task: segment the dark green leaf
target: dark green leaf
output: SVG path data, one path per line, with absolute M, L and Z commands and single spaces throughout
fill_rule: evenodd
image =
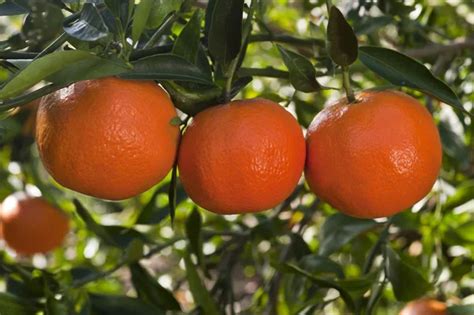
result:
M 307 255 L 300 260 L 298 264 L 302 269 L 307 271 L 312 274 L 334 274 L 338 278 L 345 278 L 344 272 L 342 266 L 332 260 L 328 258 L 323 256 L 313 255 Z
M 398 254 L 388 247 L 386 250 L 387 277 L 392 285 L 397 300 L 402 301 L 408 301 L 416 299 L 424 295 L 431 287 L 430 283 L 426 280 L 416 268 L 408 264 L 400 258 Z
M 61 301 L 56 299 L 52 296 L 51 296 L 47 298 L 46 305 L 46 309 L 45 307 L 46 312 L 45 315 L 69 315 L 70 313 L 67 303 L 65 301 Z
M 5 2 L 0 4 L 0 16 L 10 16 L 14 15 L 25 14 L 29 12 L 30 11 L 26 8 L 17 4 L 10 0 L 8 0 Z
M 159 308 L 166 310 L 181 310 L 179 303 L 176 300 L 172 293 L 160 285 L 157 280 L 148 273 L 138 262 L 129 266 L 132 276 L 132 281 L 138 295 L 142 300 L 154 305 Z
M 313 282 L 319 286 L 323 288 L 332 288 L 338 291 L 345 303 L 347 307 L 351 310 L 355 310 L 355 305 L 353 300 L 349 293 L 342 287 L 335 282 L 328 280 L 319 278 L 296 266 L 292 264 L 284 264 L 282 267 L 285 271 L 298 274 L 303 276 L 309 279 Z
M 118 75 L 129 71 L 130 69 L 125 63 L 119 60 L 111 60 L 98 57 L 92 55 L 92 57 L 64 66 L 64 68 L 45 79 L 49 81 L 61 86 L 64 86 L 74 82 L 85 80 L 97 79 L 99 78 Z
M 175 215 L 176 205 L 177 185 L 177 164 L 176 162 L 173 166 L 172 171 L 169 189 L 168 193 L 169 205 L 169 212 L 170 216 L 171 224 L 173 224 Z
M 241 47 L 242 41 L 242 24 L 244 0 L 215 0 L 212 6 L 208 7 L 208 10 L 213 10 L 209 13 L 209 20 L 206 21 L 210 23 L 208 27 L 208 46 L 209 52 L 213 58 L 221 64 L 225 68 L 229 65 L 232 60 L 237 57 Z
M 52 75 L 63 70 L 68 66 L 78 62 L 88 60 L 91 64 L 101 62 L 104 60 L 85 51 L 75 50 L 71 50 L 69 51 L 64 51 L 54 52 L 31 62 L 31 63 L 8 82 L 0 91 L 0 100 L 9 98 L 20 94 L 29 88 Z
M 183 57 L 184 59 L 193 64 L 196 64 L 197 59 L 199 51 L 201 45 L 200 38 L 200 29 L 202 17 L 202 10 L 196 10 L 191 18 L 179 35 L 174 44 L 172 52 L 176 55 Z
M 310 61 L 303 56 L 294 52 L 285 49 L 278 44 L 277 47 L 283 59 L 283 60 L 289 71 L 289 78 L 291 83 L 295 89 L 304 92 L 312 92 L 320 90 L 320 86 L 316 79 L 316 72 L 314 67 Z
M 202 262 L 203 258 L 202 247 L 203 246 L 201 229 L 202 227 L 202 219 L 201 215 L 197 209 L 198 208 L 193 208 L 193 210 L 188 217 L 186 221 L 186 234 L 189 240 L 190 246 L 192 251 L 196 256 L 198 258 L 198 262 Z
M 38 310 L 38 308 L 28 300 L 21 299 L 12 295 L 5 293 L 0 293 L 0 310 L 1 314 L 10 315 L 30 315 L 35 314 Z
M 447 314 L 450 315 L 470 315 L 474 314 L 474 304 L 468 304 L 466 305 L 453 305 L 448 307 L 447 310 Z
M 378 47 L 365 46 L 359 48 L 360 54 L 360 60 L 370 69 L 391 83 L 396 85 L 409 87 L 431 95 L 439 100 L 456 108 L 465 111 L 460 101 L 455 93 L 451 89 L 451 88 L 442 81 L 434 76 L 424 65 L 413 59 L 401 53 L 390 49 Z
M 153 306 L 138 299 L 124 296 L 120 295 L 114 295 L 90 294 L 90 298 L 91 304 L 92 314 L 109 315 L 118 315 L 116 314 L 125 315 L 165 315 L 165 311 L 160 310 Z
M 194 299 L 196 305 L 200 306 L 206 315 L 217 315 L 221 314 L 215 302 L 207 288 L 203 284 L 194 264 L 193 263 L 189 254 L 185 253 L 183 258 L 185 263 L 187 279 L 189 284 L 189 287 Z
M 353 30 L 345 19 L 343 15 L 336 6 L 332 6 L 330 10 L 329 20 L 327 28 L 328 51 L 331 58 L 335 63 L 343 67 L 346 67 L 353 63 L 357 58 L 358 54 L 358 42 Z
M 184 0 L 154 0 L 154 4 L 153 6 L 147 22 L 147 28 L 158 28 L 164 21 L 167 16 L 171 13 L 179 10 Z
M 97 236 L 110 245 L 116 245 L 114 238 L 108 233 L 104 226 L 101 225 L 96 222 L 89 213 L 77 199 L 74 199 L 74 204 L 76 208 L 77 213 L 84 222 L 89 230 L 97 235 Z
M 474 219 L 470 221 L 466 222 L 455 228 L 454 232 L 462 239 L 466 241 L 474 243 Z
M 377 225 L 377 224 L 374 220 L 354 218 L 341 213 L 337 213 L 329 217 L 321 228 L 319 254 L 323 256 L 327 256 L 336 251 L 361 233 Z
M 381 28 L 394 22 L 395 21 L 393 17 L 384 15 L 383 16 L 369 17 L 364 21 L 354 26 L 355 33 L 358 35 L 370 34 L 370 33 L 378 31 Z
M 181 57 L 171 54 L 161 54 L 139 59 L 133 63 L 134 70 L 130 72 L 120 75 L 124 78 L 135 79 L 164 80 L 187 81 L 211 85 L 212 83 L 210 78 L 198 68 Z
M 72 37 L 85 41 L 95 41 L 105 37 L 109 34 L 109 30 L 104 20 L 96 6 L 92 3 L 85 3 L 82 9 L 79 19 L 75 21 L 68 25 L 64 26 L 64 30 Z
M 137 6 L 136 6 L 132 24 L 132 38 L 133 42 L 137 42 L 144 30 L 154 2 L 154 0 L 141 0 Z

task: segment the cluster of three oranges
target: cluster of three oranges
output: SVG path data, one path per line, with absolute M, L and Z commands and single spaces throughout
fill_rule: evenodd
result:
M 309 186 L 319 197 L 345 213 L 360 217 L 379 217 L 391 215 L 409 207 L 429 192 L 437 176 L 441 163 L 441 146 L 438 131 L 429 112 L 417 101 L 404 93 L 393 91 L 368 91 L 357 94 L 357 102 L 350 104 L 344 99 L 322 110 L 315 118 L 308 130 L 305 142 L 302 129 L 296 120 L 286 109 L 271 101 L 263 99 L 242 100 L 211 107 L 194 116 L 181 138 L 180 127 L 176 123 L 177 112 L 167 93 L 158 85 L 152 82 L 122 80 L 116 77 L 76 83 L 43 98 L 38 109 L 36 138 L 41 158 L 47 170 L 63 186 L 88 195 L 111 200 L 125 199 L 143 192 L 162 180 L 176 162 L 183 187 L 193 201 L 207 210 L 223 214 L 256 212 L 272 208 L 289 196 L 295 188 L 304 170 Z

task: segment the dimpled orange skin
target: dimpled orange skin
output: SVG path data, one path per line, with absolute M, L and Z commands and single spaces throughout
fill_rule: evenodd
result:
M 68 218 L 59 210 L 40 197 L 25 197 L 19 198 L 13 195 L 6 198 L 2 205 L 0 213 L 0 220 L 2 223 L 2 229 L 3 237 L 7 245 L 18 253 L 24 255 L 32 255 L 38 253 L 46 253 L 60 246 L 69 230 Z
M 163 179 L 171 169 L 175 159 L 179 138 L 179 127 L 172 124 L 172 119 L 178 115 L 168 95 L 160 86 L 148 81 L 131 81 L 114 78 L 106 78 L 97 80 L 79 82 L 44 97 L 39 106 L 37 117 L 37 143 L 41 158 L 46 168 L 56 181 L 68 188 L 95 197 L 112 200 L 119 200 L 132 197 L 145 191 Z
M 447 315 L 447 308 L 445 304 L 439 301 L 432 299 L 419 299 L 421 300 L 416 300 L 409 303 L 403 308 L 399 315 Z
M 178 167 L 181 181 L 186 192 L 195 203 L 208 210 L 220 214 L 236 214 L 262 211 L 275 207 L 291 194 L 302 174 L 305 157 L 305 143 L 301 128 L 293 116 L 278 104 L 264 99 L 253 99 L 237 101 L 209 108 L 197 114 L 184 133 L 180 147 L 178 162 Z
M 307 140 L 307 157 L 305 171 L 305 176 L 310 187 L 320 198 L 342 212 L 355 217 L 370 218 L 389 216 L 408 208 L 425 196 L 431 189 L 437 177 L 441 164 L 442 152 L 439 134 L 430 114 L 416 99 L 397 91 L 366 91 L 357 95 L 358 102 L 347 106 L 347 99 L 342 99 L 321 111 L 315 118 L 308 129 Z

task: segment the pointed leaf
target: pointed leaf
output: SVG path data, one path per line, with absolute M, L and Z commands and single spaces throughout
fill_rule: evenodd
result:
M 215 302 L 207 288 L 204 285 L 188 253 L 185 253 L 183 258 L 185 263 L 186 272 L 187 278 L 189 285 L 190 290 L 192 294 L 196 304 L 200 306 L 206 315 L 216 315 L 221 314 Z
M 38 311 L 37 307 L 27 300 L 21 299 L 15 296 L 5 293 L 0 292 L 0 313 L 4 313 L 10 315 L 29 315 L 34 314 Z
M 303 56 L 294 52 L 285 49 L 278 44 L 277 47 L 283 59 L 283 60 L 289 71 L 289 78 L 291 83 L 295 89 L 304 92 L 312 92 L 320 90 L 320 86 L 316 79 L 316 72 L 314 67 L 310 61 Z
M 172 54 L 161 54 L 147 57 L 138 60 L 133 63 L 134 70 L 121 75 L 121 77 L 131 79 L 169 80 L 186 81 L 210 85 L 212 84 L 211 78 L 204 73 L 196 66 L 190 63 L 183 58 Z
M 319 255 L 327 256 L 339 249 L 361 233 L 377 225 L 377 223 L 373 220 L 354 218 L 340 213 L 337 213 L 327 218 L 321 229 L 320 240 Z
M 134 286 L 137 291 L 138 296 L 143 300 L 160 308 L 164 310 L 181 310 L 179 303 L 176 300 L 172 293 L 160 285 L 157 280 L 152 277 L 138 262 L 129 266 L 132 276 L 132 281 Z
M 0 91 L 0 100 L 9 98 L 20 94 L 27 89 L 45 79 L 49 76 L 63 69 L 67 66 L 74 63 L 85 60 L 103 60 L 98 57 L 87 52 L 78 50 L 71 50 L 69 51 L 62 51 L 54 52 L 31 62 L 31 63 L 8 82 Z
M 106 24 L 96 6 L 92 3 L 85 3 L 82 9 L 79 19 L 64 27 L 65 32 L 72 37 L 85 41 L 95 41 L 102 38 L 106 37 L 109 33 L 109 29 L 107 28 Z
M 226 68 L 234 58 L 236 58 L 240 50 L 242 42 L 242 24 L 244 0 L 215 0 L 212 6 L 208 6 L 208 10 L 213 10 L 208 13 L 209 18 L 208 47 L 211 56 Z
M 352 28 L 345 19 L 343 15 L 336 6 L 332 6 L 330 10 L 329 20 L 327 28 L 327 38 L 328 42 L 327 44 L 330 57 L 335 63 L 343 67 L 346 67 L 353 63 L 357 58 L 358 52 L 358 44 L 357 39 Z
M 387 276 L 392 285 L 395 296 L 399 301 L 409 301 L 423 296 L 431 287 L 430 283 L 422 276 L 416 268 L 403 261 L 395 251 L 388 247 L 386 250 L 387 268 Z
M 182 4 L 184 0 L 154 0 L 154 4 L 151 10 L 147 23 L 147 28 L 158 28 L 169 14 L 175 11 L 178 11 Z
M 190 245 L 191 249 L 198 259 L 198 262 L 202 262 L 203 258 L 202 249 L 202 236 L 201 232 L 202 224 L 202 218 L 199 212 L 195 206 L 191 213 L 188 217 L 186 221 L 186 234 L 189 240 Z
M 159 309 L 139 299 L 118 295 L 90 294 L 90 298 L 92 311 L 92 314 L 111 315 L 151 315 L 149 314 L 158 315 L 165 315 L 165 311 Z
M 199 51 L 201 45 L 200 38 L 200 28 L 203 14 L 201 10 L 196 10 L 191 18 L 181 32 L 175 42 L 173 48 L 172 52 L 176 55 L 183 57 L 184 59 L 193 64 L 196 64 L 197 59 Z
M 393 50 L 385 48 L 368 46 L 359 47 L 361 62 L 371 70 L 390 82 L 396 85 L 409 87 L 431 95 L 439 100 L 456 108 L 465 111 L 460 100 L 447 84 L 435 77 L 424 65 L 413 59 L 403 54 Z
M 151 12 L 153 6 L 154 0 L 141 0 L 136 6 L 132 24 L 132 39 L 134 43 L 138 41 L 141 35 L 145 29 L 148 18 Z

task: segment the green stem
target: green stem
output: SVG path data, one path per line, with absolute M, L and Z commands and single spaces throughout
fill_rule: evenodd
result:
M 229 68 L 226 75 L 226 81 L 224 93 L 225 101 L 226 102 L 230 101 L 231 97 L 232 84 L 235 74 L 238 62 L 238 58 L 235 58 L 235 59 L 231 61 Z
M 349 103 L 351 103 L 355 102 L 356 99 L 355 98 L 354 93 L 351 87 L 350 80 L 350 76 L 349 72 L 348 67 L 343 67 L 343 73 L 342 71 L 343 81 L 343 86 L 345 90 L 347 98 Z
M 51 84 L 43 87 L 33 92 L 7 100 L 8 101 L 1 101 L 0 99 L 0 109 L 2 110 L 6 110 L 17 106 L 20 105 L 26 104 L 33 100 L 45 95 L 53 92 L 63 87 L 64 86 L 60 86 L 53 84 Z

